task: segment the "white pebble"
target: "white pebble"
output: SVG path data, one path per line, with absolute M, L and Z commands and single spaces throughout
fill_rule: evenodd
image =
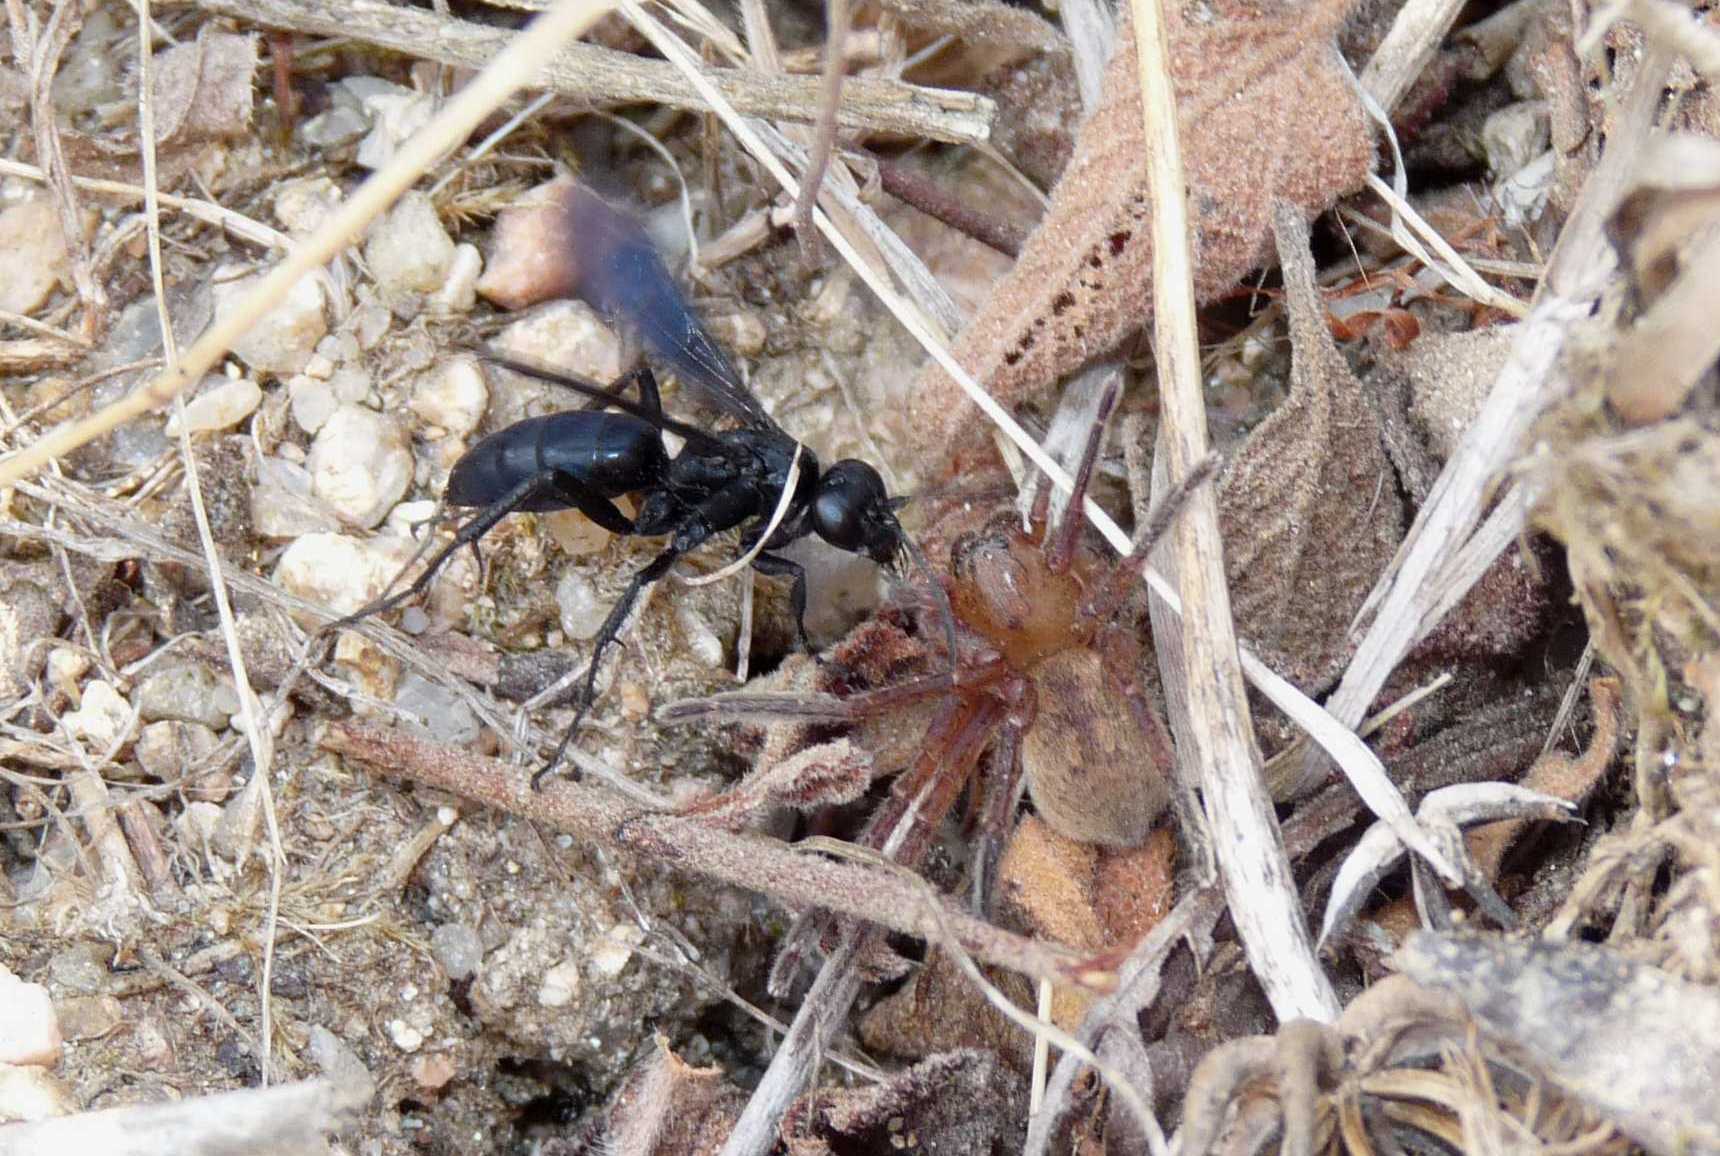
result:
M 422 1046 L 425 1038 L 422 1031 L 400 1019 L 395 1019 L 388 1024 L 388 1033 L 391 1039 L 401 1051 L 410 1053 Z
M 310 473 L 300 464 L 280 458 L 261 458 L 258 463 L 258 477 L 251 493 L 253 527 L 260 536 L 279 539 L 296 538 L 310 533 L 336 531 L 341 527 L 335 512 L 313 495 Z M 299 449 L 292 443 L 283 443 L 281 453 Z
M 425 721 L 422 729 L 435 741 L 448 746 L 463 747 L 476 742 L 480 734 L 480 724 L 469 705 L 448 689 L 415 673 L 407 673 L 400 681 L 394 697 L 395 705 Z
M 722 640 L 704 617 L 685 604 L 677 605 L 677 618 L 687 650 L 709 666 L 716 667 L 724 665 L 726 660 L 726 649 Z M 743 574 L 739 580 L 746 581 L 750 579 L 750 575 Z
M 589 961 L 594 972 L 601 976 L 612 978 L 619 975 L 626 967 L 638 945 L 643 942 L 644 932 L 638 925 L 618 923 L 611 927 L 593 943 L 589 953 Z
M 331 374 L 328 383 L 338 401 L 353 404 L 361 404 L 369 396 L 372 384 L 370 374 L 361 367 L 354 365 L 342 365 Z
M 508 326 L 496 337 L 495 345 L 502 351 L 604 382 L 615 380 L 623 370 L 623 347 L 620 339 L 592 308 L 581 301 L 556 301 Z
M 314 275 L 306 275 L 298 280 L 281 301 L 233 343 L 233 353 L 255 370 L 288 374 L 300 371 L 310 359 L 317 343 L 327 331 L 322 288 Z M 259 274 L 216 285 L 214 292 L 217 320 L 231 316 L 266 274 Z
M 414 460 L 406 435 L 397 422 L 384 415 L 356 405 L 341 405 L 318 431 L 307 460 L 314 493 L 348 523 L 365 528 L 377 526 L 403 496 L 413 480 Z
M 192 433 L 229 429 L 241 423 L 257 409 L 262 399 L 262 391 L 255 381 L 245 378 L 224 381 L 188 402 L 184 408 L 187 429 Z M 168 417 L 166 432 L 170 437 L 179 434 L 179 414 L 175 412 Z
M 564 1007 L 571 1003 L 581 986 L 581 979 L 578 962 L 568 959 L 545 971 L 537 996 L 538 1002 L 543 1007 L 555 1008 Z
M 477 247 L 469 243 L 460 243 L 455 248 L 453 258 L 441 286 L 434 290 L 428 300 L 428 308 L 435 314 L 449 316 L 467 313 L 474 307 L 477 295 L 476 288 L 483 269 L 482 257 Z
M 111 748 L 128 729 L 132 716 L 131 705 L 109 682 L 94 679 L 84 687 L 82 702 L 79 709 L 61 715 L 61 722 L 74 737 L 86 739 L 91 746 L 104 751 Z
M 310 177 L 283 182 L 275 187 L 273 209 L 275 217 L 288 232 L 301 236 L 313 232 L 343 201 L 343 192 L 337 183 L 326 177 Z
M 440 429 L 448 435 L 462 438 L 474 431 L 483 417 L 489 400 L 488 386 L 474 357 L 460 355 L 443 362 L 419 379 L 409 404 L 414 413 L 429 425 Z
M 364 245 L 364 257 L 373 278 L 384 295 L 427 294 L 443 286 L 454 259 L 455 245 L 440 222 L 430 198 L 420 191 L 408 191 L 371 229 Z
M 570 568 L 563 573 L 557 585 L 556 594 L 560 623 L 565 633 L 571 638 L 588 641 L 596 636 L 610 608 L 599 596 L 591 580 L 578 569 Z
M 292 378 L 288 384 L 291 413 L 295 422 L 307 433 L 316 434 L 339 407 L 339 400 L 328 382 L 301 374 Z
M 286 591 L 340 614 L 350 614 L 374 600 L 394 577 L 413 549 L 412 543 L 393 538 L 361 540 L 340 534 L 312 533 L 298 539 L 283 552 L 274 574 L 274 581 Z
M 59 1061 L 63 1040 L 57 1016 L 47 989 L 40 984 L 24 982 L 4 966 L 0 964 L 0 1064 L 52 1066 Z

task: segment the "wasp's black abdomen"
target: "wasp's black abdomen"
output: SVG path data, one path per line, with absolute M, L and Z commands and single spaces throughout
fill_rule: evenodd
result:
M 597 411 L 570 411 L 523 420 L 483 438 L 452 467 L 446 490 L 446 502 L 455 507 L 475 507 L 493 504 L 518 485 L 550 468 L 568 475 L 602 496 L 612 498 L 654 486 L 667 471 L 669 459 L 657 428 L 632 415 Z M 569 507 L 569 503 L 551 491 L 534 497 L 515 508 L 526 511 L 544 511 Z

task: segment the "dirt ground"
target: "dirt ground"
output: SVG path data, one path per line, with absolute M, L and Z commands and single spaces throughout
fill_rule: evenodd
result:
M 1655 0 L 1609 5 L 898 0 L 597 4 L 8 0 L 0 113 L 0 1152 L 1095 1153 L 1398 1152 L 1720 1153 L 1720 745 L 1706 717 L 1720 686 L 1720 63 L 1720 16 Z M 804 443 L 810 476 L 847 457 L 875 466 L 911 540 L 886 567 L 803 534 L 813 656 L 798 654 L 788 580 L 712 574 L 747 545 L 726 532 L 650 589 L 598 669 L 591 708 L 546 790 L 529 785 L 566 730 L 608 611 L 665 540 L 612 534 L 572 509 L 512 513 L 400 607 L 330 629 L 416 574 L 453 530 L 437 500 L 484 436 L 588 400 L 497 358 L 600 384 L 654 364 L 668 414 L 707 430 L 733 430 L 630 290 L 605 302 L 575 183 L 621 206 L 782 437 Z M 1187 230 L 1154 217 L 1170 133 L 1185 177 Z M 1180 612 L 1117 554 L 1152 530 Z M 1080 521 L 1028 457 L 1041 443 L 1100 513 Z M 797 210 L 795 182 L 827 145 L 818 227 Z M 588 9 L 584 41 L 527 84 L 559 41 L 545 27 Z

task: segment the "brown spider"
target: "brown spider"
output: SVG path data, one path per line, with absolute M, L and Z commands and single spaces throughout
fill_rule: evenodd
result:
M 1082 842 L 1121 847 L 1140 846 L 1165 808 L 1173 749 L 1166 728 L 1141 689 L 1139 643 L 1113 620 L 1138 583 L 1138 565 L 1189 492 L 1212 472 L 1203 465 L 1150 517 L 1135 539 L 1134 562 L 1109 560 L 1078 544 L 1078 515 L 1049 532 L 1040 508 L 1025 531 L 1012 510 L 954 541 L 945 585 L 956 622 L 954 659 L 944 651 L 942 630 L 906 631 L 899 611 L 882 613 L 860 626 L 815 669 L 809 662 L 782 676 L 794 690 L 731 693 L 666 707 L 665 718 L 680 720 L 721 716 L 806 725 L 770 728 L 755 777 L 692 811 L 706 816 L 739 815 L 766 799 L 804 806 L 851 801 L 873 777 L 899 770 L 888 796 L 869 817 L 855 841 L 904 865 L 917 867 L 983 758 L 986 772 L 975 798 L 982 830 L 972 878 L 977 906 L 1011 825 L 1023 780 L 1037 812 L 1060 833 Z M 1076 476 L 1078 495 L 1089 481 L 1100 438 L 1097 427 L 1090 436 Z

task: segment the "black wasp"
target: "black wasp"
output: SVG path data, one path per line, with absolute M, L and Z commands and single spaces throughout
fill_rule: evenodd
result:
M 792 579 L 791 603 L 801 646 L 808 649 L 804 620 L 807 593 L 804 569 L 775 551 L 813 532 L 835 547 L 897 569 L 907 554 L 920 559 L 894 513 L 907 499 L 889 497 L 878 471 L 863 461 L 848 458 L 822 470 L 813 453 L 781 429 L 743 384 L 731 361 L 697 320 L 638 222 L 579 185 L 566 198 L 566 220 L 577 295 L 604 314 L 635 331 L 648 352 L 671 368 L 690 393 L 740 424 L 716 433 L 664 415 L 653 370 L 643 365 L 607 387 L 486 351 L 482 356 L 496 364 L 591 396 L 593 407 L 525 419 L 483 438 L 454 464 L 446 484 L 446 504 L 479 510 L 409 587 L 358 612 L 348 622 L 392 608 L 423 592 L 442 563 L 462 546 L 473 546 L 508 513 L 574 508 L 613 534 L 670 537 L 669 545 L 634 575 L 596 636 L 576 716 L 548 763 L 534 777 L 534 787 L 555 769 L 595 696 L 597 666 L 643 590 L 713 536 L 750 522 L 740 537 L 741 557 L 759 547 L 749 564 L 763 574 Z M 780 521 L 761 546 L 760 541 L 783 498 L 798 451 L 798 478 Z M 614 503 L 622 494 L 638 496 L 638 515 L 630 520 Z M 672 458 L 661 436 L 665 430 L 684 438 L 684 447 Z M 622 395 L 630 385 L 639 394 L 636 403 Z

